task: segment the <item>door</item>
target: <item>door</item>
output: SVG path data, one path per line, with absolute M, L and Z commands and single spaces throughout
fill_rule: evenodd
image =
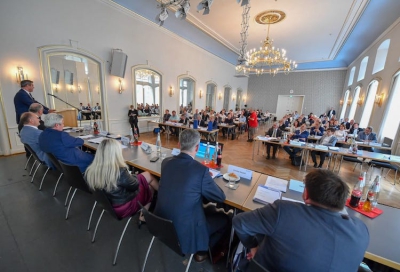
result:
M 282 118 L 285 114 L 288 114 L 293 112 L 296 111 L 301 114 L 303 108 L 304 96 L 302 95 L 279 95 L 278 98 L 277 104 L 276 115 L 278 120 Z

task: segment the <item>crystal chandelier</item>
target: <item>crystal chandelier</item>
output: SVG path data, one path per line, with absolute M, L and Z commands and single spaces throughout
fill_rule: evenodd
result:
M 286 50 L 273 47 L 273 40 L 269 36 L 270 25 L 279 22 L 285 18 L 285 13 L 281 11 L 266 11 L 257 15 L 255 19 L 258 24 L 268 24 L 268 30 L 266 39 L 262 42 L 262 46 L 258 50 L 254 49 L 248 51 L 244 54 L 239 54 L 238 63 L 236 67 L 236 77 L 247 76 L 250 74 L 254 74 L 259 75 L 267 73 L 271 74 L 275 76 L 278 72 L 283 72 L 287 74 L 298 66 L 294 61 L 290 60 L 286 57 Z M 248 21 L 242 23 L 242 28 L 244 23 L 248 23 Z M 242 39 L 242 46 L 243 44 L 243 37 Z

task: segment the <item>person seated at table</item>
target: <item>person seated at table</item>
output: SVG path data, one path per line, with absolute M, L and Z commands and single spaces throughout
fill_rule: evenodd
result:
M 284 121 L 284 119 L 280 119 L 282 120 L 279 120 L 279 124 L 278 125 L 280 130 L 285 131 L 287 126 L 286 125 Z
M 286 200 L 277 200 L 253 211 L 240 213 L 233 218 L 233 227 L 240 240 L 246 248 L 250 249 L 247 259 L 257 261 L 261 266 L 269 271 L 357 271 L 362 260 L 369 243 L 369 232 L 367 227 L 359 218 L 339 213 L 345 206 L 346 200 L 349 194 L 349 189 L 347 185 L 339 176 L 328 170 L 316 169 L 306 175 L 304 181 L 305 186 L 302 197 L 305 204 Z
M 66 164 L 78 166 L 81 172 L 85 172 L 86 168 L 92 163 L 93 159 L 93 154 L 87 153 L 79 149 L 83 144 L 84 140 L 80 138 L 76 138 L 71 136 L 66 132 L 63 131 L 64 125 L 64 120 L 62 115 L 54 113 L 49 113 L 46 117 L 44 121 L 47 128 L 40 134 L 39 139 L 39 145 L 40 149 L 47 153 L 52 153 L 57 159 Z
M 94 119 L 101 119 L 101 107 L 98 102 L 97 104 L 96 102 L 96 106 L 93 107 L 93 113 Z
M 216 120 L 220 125 L 220 123 L 224 123 L 226 117 L 225 114 L 221 113 L 217 113 L 217 117 Z
M 176 114 L 176 112 L 174 109 L 172 112 L 172 115 L 170 116 L 168 121 L 174 123 L 178 123 L 180 119 Z M 171 133 L 174 134 L 176 129 L 176 128 L 170 126 L 169 128 L 170 132 L 167 133 Z
M 300 126 L 300 130 L 298 130 L 294 133 L 296 134 L 290 134 L 290 135 L 289 139 L 294 140 L 298 139 L 298 140 L 302 142 L 306 142 L 309 135 L 309 133 L 306 129 L 306 125 L 304 124 Z M 284 146 L 283 148 L 289 155 L 291 160 L 292 159 L 296 156 L 296 154 L 302 150 L 301 148 L 292 147 L 286 146 Z
M 225 194 L 211 177 L 208 168 L 194 159 L 199 147 L 200 141 L 200 135 L 197 130 L 189 129 L 185 129 L 180 135 L 178 144 L 181 150 L 179 155 L 170 157 L 163 160 L 161 168 L 162 178 L 159 188 L 157 202 L 154 212 L 154 214 L 161 217 L 173 221 L 183 254 L 189 254 L 196 253 L 195 260 L 202 261 L 207 255 L 207 250 L 217 244 L 217 243 L 229 227 L 229 218 L 225 213 L 213 211 L 209 209 L 203 209 L 203 199 L 209 201 L 221 203 L 225 200 Z
M 275 122 L 270 129 L 266 132 L 265 136 L 267 137 L 271 137 L 276 138 L 279 140 L 281 139 L 283 132 L 284 131 L 280 130 L 277 122 Z M 276 157 L 276 153 L 278 148 L 278 144 L 274 144 L 266 143 L 266 149 L 267 155 L 266 159 L 270 159 L 270 153 L 271 145 L 273 148 L 273 152 L 272 159 L 275 159 Z
M 198 116 L 197 114 L 198 126 L 201 127 L 207 127 L 207 123 L 203 120 L 200 114 Z
M 360 132 L 364 130 L 361 128 L 359 128 L 359 123 L 354 123 L 352 127 L 350 128 L 349 133 L 350 134 L 354 134 L 355 136 L 358 135 L 359 131 Z
M 376 134 L 372 132 L 373 130 L 374 129 L 370 126 L 369 126 L 365 128 L 365 130 L 359 132 L 356 138 L 356 141 L 360 141 L 366 143 L 375 143 L 377 142 L 377 138 Z M 358 149 L 367 151 L 374 152 L 374 148 L 370 147 L 359 146 Z
M 298 120 L 295 120 L 290 127 L 290 133 L 295 133 L 295 131 L 300 129 L 301 123 L 300 125 Z
M 332 128 L 328 128 L 325 134 L 318 140 L 316 144 L 320 145 L 329 146 L 335 146 L 337 139 L 334 134 L 336 129 Z M 322 168 L 326 156 L 329 152 L 320 151 L 312 150 L 311 153 L 312 160 L 314 164 L 314 168 Z M 316 159 L 316 155 L 320 155 L 320 162 L 318 166 Z
M 164 123 L 170 120 L 168 119 L 171 117 L 171 113 L 170 115 L 168 108 L 167 110 L 166 108 L 165 113 L 163 116 L 162 122 Z M 161 133 L 164 133 L 166 131 L 165 126 L 160 124 L 159 127 L 161 129 Z
M 29 107 L 29 111 L 37 116 L 39 120 L 39 124 L 37 128 L 40 130 L 44 130 L 46 127 L 44 126 L 44 122 L 41 118 L 43 114 L 44 109 L 42 105 L 39 103 L 32 103 Z M 20 119 L 20 123 L 18 125 L 18 131 L 19 133 L 22 129 L 24 125 Z
M 123 218 L 131 216 L 141 209 L 139 202 L 148 210 L 153 197 L 154 191 L 157 191 L 159 185 L 157 179 L 148 172 L 143 172 L 137 175 L 131 175 L 126 164 L 122 154 L 121 144 L 117 141 L 113 139 L 104 139 L 98 146 L 93 162 L 89 165 L 85 173 L 85 179 L 90 189 L 95 190 L 103 190 L 110 202 L 119 218 Z M 144 220 L 140 218 L 139 220 Z
M 346 141 L 347 133 L 345 130 L 345 129 L 344 125 L 340 125 L 340 128 L 337 130 L 335 130 L 335 134 L 334 134 L 338 141 Z
M 318 136 L 322 136 L 324 133 L 324 128 L 322 127 L 321 126 L 319 121 L 315 121 L 315 122 L 311 128 L 310 133 L 310 135 Z
M 83 103 L 80 103 L 80 107 L 79 107 L 81 110 L 82 115 L 84 116 L 86 120 L 91 120 L 91 108 L 89 103 L 88 102 L 89 109 L 87 106 L 83 106 Z
M 343 124 L 344 125 L 346 129 L 350 129 L 351 126 L 349 122 L 349 118 L 347 116 L 345 119 L 344 117 L 344 121 L 340 124 Z
M 240 114 L 238 120 L 239 118 L 238 122 L 239 120 L 239 125 L 240 127 L 239 126 L 240 133 L 243 133 L 241 132 L 246 131 L 247 121 L 245 114 L 245 112 L 243 109 Z
M 216 117 L 213 115 L 212 114 L 209 118 L 209 120 L 207 124 L 207 128 L 209 123 L 210 124 L 211 123 L 212 125 L 212 130 L 218 130 L 218 124 L 216 120 Z M 212 141 L 216 141 L 216 136 L 217 132 L 210 134 L 207 133 L 206 135 L 204 132 L 203 137 L 204 135 L 206 139 L 208 135 L 209 136 L 211 140 Z
M 234 125 L 234 121 L 231 113 L 230 112 L 226 118 L 225 117 L 224 124 L 229 125 Z M 234 135 L 234 131 L 235 127 L 231 128 L 229 128 L 223 127 L 222 130 L 223 136 L 224 138 L 227 133 L 228 137 L 232 132 Z

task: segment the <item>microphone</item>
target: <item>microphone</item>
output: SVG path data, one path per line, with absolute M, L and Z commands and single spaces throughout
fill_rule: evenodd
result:
M 46 93 L 49 95 L 57 98 L 58 97 L 50 93 Z

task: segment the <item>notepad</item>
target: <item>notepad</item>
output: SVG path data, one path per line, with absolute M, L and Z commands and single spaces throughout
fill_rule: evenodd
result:
M 259 185 L 255 194 L 253 198 L 253 201 L 258 202 L 263 204 L 267 204 L 272 203 L 276 200 L 280 199 L 281 197 L 281 192 L 276 190 L 272 190 L 262 185 Z
M 91 135 L 85 135 L 83 136 L 78 136 L 78 138 L 85 139 L 91 138 L 95 136 Z
M 105 138 L 106 137 L 97 137 L 99 138 L 95 138 L 88 140 L 89 142 L 98 144 L 102 142 Z
M 324 150 L 328 150 L 328 147 L 323 145 L 317 145 L 316 144 L 315 149 Z
M 213 169 L 209 168 L 209 172 L 211 176 L 213 179 L 218 176 L 220 175 L 220 171 Z
M 286 192 L 288 183 L 288 181 L 283 179 L 277 178 L 276 177 L 268 176 L 266 182 L 265 181 L 265 186 L 268 188 L 277 190 L 282 192 Z
M 335 151 L 339 151 L 341 149 L 338 147 L 330 146 L 329 148 L 328 146 L 329 150 Z

